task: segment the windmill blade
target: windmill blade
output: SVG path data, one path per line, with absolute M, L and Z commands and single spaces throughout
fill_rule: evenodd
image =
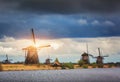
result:
M 33 28 L 31 29 L 32 33 L 32 36 L 34 44 L 36 44 L 35 36 Z
M 28 50 L 28 48 L 22 48 L 22 50 Z
M 13 61 L 13 59 L 9 59 L 8 61 Z
M 6 60 L 8 60 L 8 55 L 6 53 Z
M 89 53 L 88 50 L 88 43 L 86 43 L 86 47 L 87 53 Z
M 89 56 L 94 57 L 93 55 L 89 54 L 88 53 Z
M 89 54 L 87 54 L 93 58 L 98 58 L 93 56 L 94 55 Z
M 52 45 L 47 45 L 38 47 L 40 49 L 46 47 L 50 47 Z
M 98 48 L 99 56 L 101 56 L 100 48 Z
M 105 57 L 109 57 L 109 55 L 105 55 L 107 56 L 102 56 Z

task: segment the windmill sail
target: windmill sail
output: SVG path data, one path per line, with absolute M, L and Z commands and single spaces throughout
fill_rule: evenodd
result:
M 100 48 L 98 48 L 99 56 L 101 56 Z
M 35 36 L 33 28 L 31 29 L 32 33 L 32 36 L 34 44 L 36 44 Z
M 89 53 L 88 50 L 88 43 L 86 43 L 86 47 L 87 53 Z

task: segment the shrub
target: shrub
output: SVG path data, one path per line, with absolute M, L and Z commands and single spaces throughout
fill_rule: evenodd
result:
M 98 64 L 98 68 L 103 68 L 103 64 Z
M 62 69 L 66 69 L 64 63 L 61 67 Z
M 65 63 L 62 65 L 62 69 L 65 69 L 66 67 L 70 69 L 74 69 L 74 65 L 70 62 L 69 63 Z
M 41 63 L 37 64 L 37 67 L 40 67 L 41 65 Z
M 96 68 L 97 66 L 97 64 L 95 63 L 93 63 L 91 64 L 92 68 Z
M 88 68 L 88 65 L 86 64 L 85 63 L 82 67 L 86 69 Z
M 79 66 L 81 66 L 85 64 L 86 63 L 82 60 L 79 60 L 78 62 Z
M 108 64 L 108 66 L 110 69 L 113 65 L 114 64 Z

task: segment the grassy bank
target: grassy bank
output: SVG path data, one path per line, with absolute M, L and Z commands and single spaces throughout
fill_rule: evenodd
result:
M 55 68 L 54 67 L 47 65 L 35 65 L 37 64 L 33 65 L 29 65 L 19 64 L 1 64 L 2 70 L 3 71 L 17 71 L 30 70 L 52 70 L 57 68 Z M 57 69 L 60 69 L 59 66 Z
M 74 65 L 70 63 L 66 63 L 62 66 L 60 67 L 53 67 L 49 65 L 41 64 L 28 65 L 22 64 L 1 64 L 0 67 L 0 71 L 18 71 L 31 70 L 50 70 L 63 69 L 63 66 L 64 66 L 64 69 L 88 69 L 95 68 L 99 68 L 96 64 L 86 65 L 88 64 L 80 66 L 78 65 Z M 115 66 L 105 65 L 104 64 L 102 68 L 115 68 Z

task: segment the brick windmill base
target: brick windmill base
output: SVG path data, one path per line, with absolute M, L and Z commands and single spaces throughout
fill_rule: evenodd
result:
M 38 64 L 39 62 L 38 53 L 37 52 L 37 48 L 36 47 L 30 46 L 31 47 L 27 48 L 27 55 L 25 60 L 25 64 Z

